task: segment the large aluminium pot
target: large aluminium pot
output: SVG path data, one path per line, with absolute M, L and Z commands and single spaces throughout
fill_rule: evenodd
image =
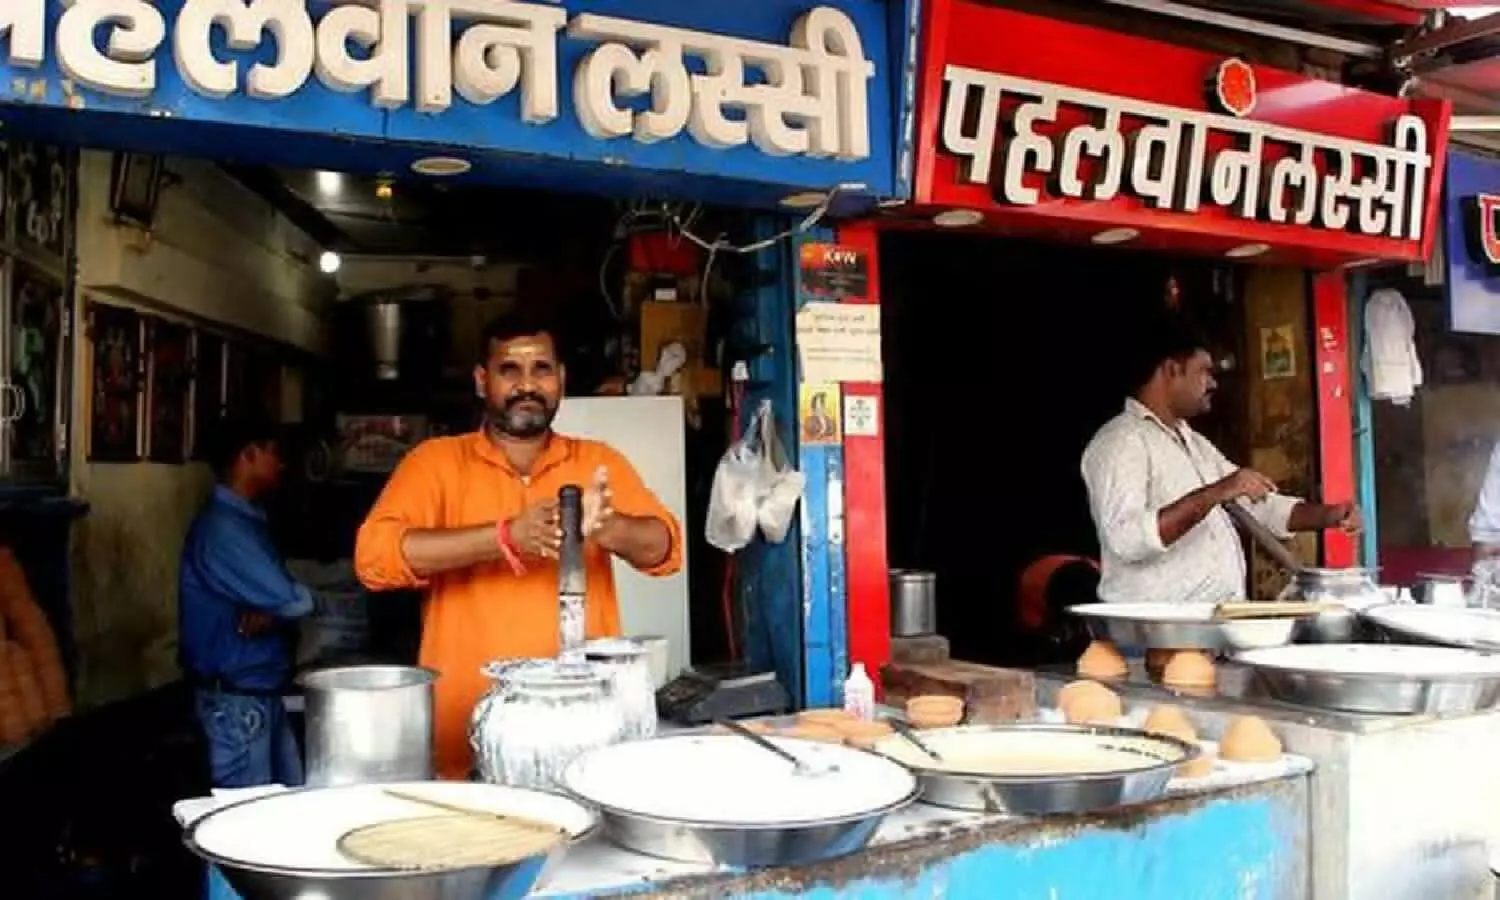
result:
M 393 665 L 363 665 L 318 669 L 303 674 L 297 679 L 306 696 L 306 782 L 312 787 L 429 780 L 433 773 L 433 686 L 438 674 L 425 668 Z

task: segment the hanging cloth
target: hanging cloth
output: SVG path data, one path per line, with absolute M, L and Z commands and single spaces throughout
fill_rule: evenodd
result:
M 1387 288 L 1374 291 L 1367 301 L 1365 309 L 1365 338 L 1361 366 L 1368 382 L 1373 399 L 1389 401 L 1398 406 L 1407 406 L 1423 381 L 1423 373 L 1416 349 L 1414 320 L 1406 300 L 1399 291 Z

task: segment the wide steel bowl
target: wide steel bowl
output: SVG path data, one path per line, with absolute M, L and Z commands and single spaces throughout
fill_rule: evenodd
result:
M 1451 647 L 1488 652 L 1500 652 L 1500 610 L 1458 608 L 1408 604 L 1385 604 L 1365 611 L 1360 615 L 1377 636 L 1393 643 Z
M 196 838 L 202 826 L 217 815 L 267 798 L 259 797 L 220 807 L 193 823 L 184 834 L 184 844 L 199 857 L 219 868 L 228 884 L 245 900 L 519 900 L 529 895 L 533 888 L 543 881 L 572 845 L 588 839 L 596 831 L 597 819 L 586 807 L 579 813 L 589 815 L 590 827 L 573 833 L 570 839 L 553 850 L 507 865 L 421 871 L 387 868 L 333 869 L 296 868 L 257 864 L 224 856 L 204 848 Z
M 851 747 L 836 747 L 837 752 L 868 757 L 900 778 L 907 789 L 891 801 L 846 815 L 774 822 L 727 822 L 722 819 L 665 816 L 625 808 L 591 797 L 587 788 L 581 786 L 579 774 L 588 761 L 587 756 L 573 763 L 562 779 L 571 794 L 598 811 L 604 836 L 620 847 L 655 857 L 686 862 L 745 869 L 803 865 L 853 853 L 865 847 L 887 815 L 915 803 L 920 791 L 916 778 L 903 767 L 875 752 Z M 829 774 L 806 776 L 812 778 L 840 776 Z M 733 771 L 724 773 L 724 778 L 734 778 Z M 713 797 L 706 797 L 704 803 L 711 806 Z M 656 741 L 680 739 L 668 737 Z M 738 736 L 724 739 L 738 741 Z
M 1254 670 L 1268 693 L 1276 699 L 1297 705 L 1375 715 L 1462 715 L 1492 708 L 1500 703 L 1500 657 L 1493 671 L 1483 673 L 1425 674 L 1410 671 L 1366 672 L 1339 672 L 1321 666 L 1299 665 L 1290 660 L 1266 655 L 1299 648 L 1295 646 L 1248 652 L 1237 657 L 1238 661 Z M 1386 644 L 1367 645 L 1354 644 L 1347 647 L 1400 647 Z M 1431 647 L 1435 650 L 1451 649 L 1456 653 L 1471 652 L 1452 648 Z
M 1068 612 L 1083 619 L 1094 638 L 1110 641 L 1122 648 L 1218 651 L 1226 645 L 1220 622 L 1213 619 L 1214 604 L 1161 604 L 1094 603 L 1068 607 Z
M 604 834 L 619 846 L 655 857 L 680 861 L 743 868 L 762 868 L 808 864 L 854 853 L 866 846 L 887 815 L 914 802 L 919 791 L 915 788 L 902 801 L 853 817 L 823 821 L 764 826 L 719 824 L 655 817 L 608 807 L 598 807 Z
M 546 857 L 532 858 L 513 865 L 493 868 L 358 875 L 348 872 L 284 871 L 215 860 L 206 856 L 218 866 L 229 884 L 244 900 L 520 900 L 528 895 L 539 879 L 548 861 Z
M 1167 736 L 1124 728 L 1034 723 L 1003 725 L 976 725 L 923 732 L 924 739 L 952 735 L 1018 732 L 1086 735 L 1098 738 L 1102 745 L 1119 747 L 1124 740 L 1155 758 L 1151 765 L 1123 771 L 1072 773 L 1051 773 L 1044 775 L 1004 775 L 950 771 L 934 762 L 931 767 L 911 766 L 922 788 L 922 802 L 947 808 L 997 814 L 1032 816 L 1079 813 L 1108 808 L 1153 802 L 1163 797 L 1178 766 L 1197 758 L 1202 751 L 1194 744 Z M 881 746 L 895 743 L 901 737 L 882 739 Z

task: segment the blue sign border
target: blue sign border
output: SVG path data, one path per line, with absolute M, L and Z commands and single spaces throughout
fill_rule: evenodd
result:
M 207 98 L 186 87 L 172 60 L 172 25 L 184 0 L 165 0 L 157 6 L 167 21 L 167 37 L 156 53 L 157 87 L 148 99 L 123 98 L 78 88 L 61 75 L 55 57 L 55 27 L 62 10 L 59 0 L 49 0 L 48 59 L 39 70 L 0 64 L 0 116 L 48 136 L 66 137 L 82 144 L 238 158 L 272 156 L 276 162 L 374 170 L 390 169 L 438 148 L 460 149 L 475 162 L 482 180 L 536 184 L 553 180 L 578 187 L 577 178 L 602 178 L 608 189 L 683 188 L 673 177 L 688 176 L 692 190 L 755 206 L 768 201 L 766 192 L 735 190 L 735 184 L 822 190 L 841 184 L 862 184 L 875 198 L 898 196 L 896 125 L 904 99 L 899 76 L 907 66 L 905 33 L 891 40 L 896 11 L 880 0 L 759 0 L 752 2 L 685 2 L 681 0 L 569 0 L 568 15 L 595 13 L 786 45 L 794 19 L 815 6 L 831 6 L 847 13 L 859 31 L 865 57 L 876 66 L 867 88 L 871 157 L 858 162 L 768 155 L 749 145 L 719 151 L 697 144 L 687 133 L 652 145 L 629 139 L 595 140 L 579 125 L 571 94 L 571 77 L 582 55 L 595 44 L 558 34 L 558 119 L 544 125 L 528 125 L 518 117 L 518 91 L 480 108 L 456 96 L 450 109 L 434 114 L 376 108 L 367 92 L 350 94 L 333 91 L 313 77 L 293 96 L 271 102 L 236 95 L 222 99 Z M 254 53 L 226 52 L 219 33 L 218 58 L 240 60 L 241 79 L 249 63 L 274 53 L 271 37 Z M 542 160 L 567 162 L 560 170 L 537 163 Z M 701 61 L 688 57 L 690 71 L 701 71 Z M 309 0 L 310 8 L 327 7 L 326 0 Z M 204 132 L 184 126 L 217 126 Z
M 1475 223 L 1469 207 L 1477 194 L 1500 194 L 1500 162 L 1459 152 L 1450 152 L 1447 161 L 1444 200 L 1445 289 L 1450 329 L 1454 332 L 1491 335 L 1500 334 L 1500 269 L 1477 260 L 1473 249 Z

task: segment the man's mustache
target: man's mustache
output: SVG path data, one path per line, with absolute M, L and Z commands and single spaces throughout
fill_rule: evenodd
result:
M 504 409 L 508 411 L 522 403 L 529 402 L 535 403 L 544 408 L 549 408 L 546 399 L 541 395 L 534 392 L 525 392 L 513 395 L 506 400 L 504 404 Z

